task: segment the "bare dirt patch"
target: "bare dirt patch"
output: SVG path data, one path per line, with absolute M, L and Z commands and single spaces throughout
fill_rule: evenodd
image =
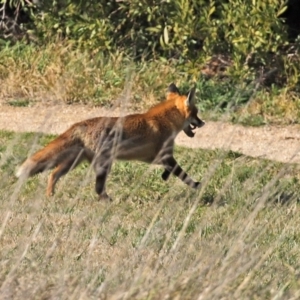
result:
M 259 157 L 286 163 L 291 162 L 300 163 L 300 125 L 279 126 L 247 127 L 239 125 L 235 125 L 228 123 L 208 121 L 204 127 L 198 129 L 194 138 L 187 137 L 184 133 L 180 133 L 176 140 L 177 144 L 192 148 L 215 149 L 224 149 L 239 152 L 252 157 Z M 127 112 L 118 108 L 111 109 L 107 109 L 82 105 L 56 105 L 44 106 L 40 105 L 31 107 L 14 107 L 6 105 L 0 105 L 0 129 L 21 132 L 42 132 L 46 133 L 59 134 L 66 130 L 69 126 L 76 122 L 86 119 L 99 116 L 124 116 Z

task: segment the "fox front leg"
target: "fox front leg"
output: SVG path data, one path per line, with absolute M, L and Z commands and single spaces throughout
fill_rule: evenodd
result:
M 191 178 L 189 176 L 180 166 L 174 158 L 175 157 L 169 157 L 163 161 L 163 164 L 165 168 L 165 170 L 162 175 L 162 179 L 166 181 L 169 177 L 171 173 L 179 178 L 185 183 L 191 187 L 195 189 L 199 188 L 201 184 L 200 182 L 196 182 Z
M 96 191 L 99 196 L 99 200 L 107 200 L 112 201 L 112 200 L 108 195 L 105 190 L 105 185 L 107 174 L 101 174 L 96 176 Z
M 99 196 L 99 200 L 112 200 L 108 195 L 106 192 L 105 188 L 106 180 L 110 170 L 110 167 L 99 167 L 101 168 L 97 168 L 96 175 L 96 181 L 95 188 L 96 192 Z
M 111 158 L 107 156 L 102 154 L 100 155 L 99 153 L 96 157 L 94 163 L 94 168 L 96 175 L 96 179 L 95 188 L 96 192 L 99 196 L 99 200 L 112 200 L 108 195 L 106 192 L 105 188 L 106 180 L 111 168 L 112 162 Z
M 166 169 L 165 169 L 162 175 L 161 176 L 164 181 L 167 181 L 169 178 L 171 174 L 171 172 Z

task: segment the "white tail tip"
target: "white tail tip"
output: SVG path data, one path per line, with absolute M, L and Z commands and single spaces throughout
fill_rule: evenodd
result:
M 17 178 L 25 177 L 24 174 L 25 176 L 24 172 L 25 174 L 25 168 L 22 166 L 24 165 L 20 166 L 17 170 L 15 174 Z
M 17 178 L 25 178 L 29 177 L 30 172 L 34 165 L 34 162 L 30 160 L 26 160 L 17 170 L 15 174 Z

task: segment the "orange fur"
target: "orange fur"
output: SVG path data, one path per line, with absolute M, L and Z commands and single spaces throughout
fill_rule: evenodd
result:
M 162 176 L 166 181 L 171 173 L 180 178 L 189 185 L 195 188 L 200 184 L 194 182 L 181 168 L 174 159 L 173 155 L 174 139 L 182 129 L 190 137 L 194 137 L 193 129 L 205 125 L 197 116 L 197 109 L 194 103 L 195 88 L 191 89 L 187 97 L 180 94 L 174 83 L 169 86 L 166 100 L 154 106 L 144 113 L 127 115 L 121 118 L 111 117 L 99 117 L 82 121 L 72 125 L 69 129 L 25 161 L 17 172 L 17 176 L 26 178 L 45 170 L 55 168 L 49 178 L 47 189 L 47 195 L 53 195 L 55 186 L 58 179 L 86 159 L 93 164 L 96 174 L 96 191 L 103 199 L 108 197 L 105 191 L 105 182 L 112 163 L 114 159 L 127 160 L 136 160 L 163 165 L 165 170 Z

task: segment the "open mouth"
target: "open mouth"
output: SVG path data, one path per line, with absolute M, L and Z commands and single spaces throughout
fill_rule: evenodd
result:
M 184 128 L 184 132 L 185 132 L 187 136 L 192 137 L 194 137 L 195 133 L 192 131 L 194 130 L 198 127 L 197 126 L 192 124 L 191 123 L 188 127 Z
M 190 131 L 193 135 L 194 137 L 195 133 L 193 131 L 197 128 L 199 127 L 193 124 L 190 124 L 189 127 Z
M 196 136 L 195 135 L 195 133 L 193 131 L 197 128 L 198 128 L 202 127 L 205 123 L 206 122 L 202 122 L 202 123 L 197 126 L 197 125 L 190 123 L 187 127 L 183 129 L 187 136 L 192 137 Z

